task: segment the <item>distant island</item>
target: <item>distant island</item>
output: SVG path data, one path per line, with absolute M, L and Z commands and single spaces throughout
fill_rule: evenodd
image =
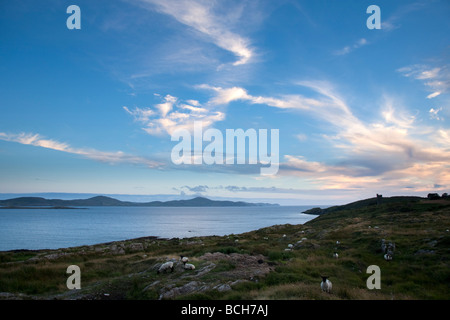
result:
M 4 200 L 0 200 L 0 208 L 19 208 L 23 209 L 30 208 L 48 207 L 60 209 L 71 209 L 75 207 L 104 206 L 144 207 L 238 207 L 261 206 L 279 206 L 278 204 L 262 203 L 252 203 L 240 201 L 222 201 L 212 200 L 202 197 L 196 197 L 192 199 L 186 200 L 156 201 L 148 202 L 137 202 L 121 201 L 110 197 L 102 196 L 97 196 L 86 199 L 65 200 L 57 199 L 47 199 L 39 197 L 22 197 Z
M 0 209 L 87 209 L 85 208 L 68 207 L 64 206 L 26 206 L 0 206 Z

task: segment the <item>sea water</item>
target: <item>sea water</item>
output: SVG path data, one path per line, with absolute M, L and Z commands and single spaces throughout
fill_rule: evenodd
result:
M 0 209 L 0 251 L 23 249 L 35 250 L 40 249 L 53 249 L 110 242 L 149 236 L 154 236 L 162 238 L 185 238 L 201 236 L 237 234 L 279 224 L 303 224 L 317 216 L 301 213 L 313 206 L 256 206 L 254 207 L 92 207 L 69 209 Z

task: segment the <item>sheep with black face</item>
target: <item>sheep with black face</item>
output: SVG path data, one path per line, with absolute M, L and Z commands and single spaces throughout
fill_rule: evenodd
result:
M 320 286 L 321 286 L 322 291 L 329 293 L 331 293 L 332 288 L 332 284 L 330 280 L 328 280 L 328 276 L 322 276 L 322 281 Z
M 168 271 L 166 270 L 171 270 L 172 273 L 174 269 L 174 265 L 172 261 L 168 261 L 168 262 L 163 263 L 159 268 L 157 272 L 158 274 L 164 272 Z

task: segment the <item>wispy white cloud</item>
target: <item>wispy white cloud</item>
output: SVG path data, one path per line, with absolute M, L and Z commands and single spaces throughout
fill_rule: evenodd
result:
M 430 5 L 430 1 L 426 0 L 418 0 L 420 1 L 408 2 L 407 4 L 399 6 L 396 11 L 391 14 L 386 18 L 381 18 L 381 30 L 389 32 L 401 28 L 402 20 L 410 14 L 423 9 Z
M 9 134 L 0 132 L 0 139 L 6 141 L 17 142 L 21 144 L 37 146 L 55 150 L 60 151 L 65 151 L 70 149 L 67 144 L 52 140 L 44 139 L 38 134 L 27 133 L 13 134 Z
M 308 111 L 317 118 L 325 119 L 329 122 L 338 125 L 345 123 L 349 126 L 355 126 L 359 125 L 359 121 L 352 113 L 350 109 L 336 92 L 331 84 L 325 81 L 304 81 L 296 83 L 300 86 L 309 88 L 320 94 L 320 98 L 311 98 L 298 94 L 284 95 L 279 97 L 261 96 L 255 96 L 248 93 L 246 89 L 240 87 L 224 88 L 205 85 L 198 86 L 199 88 L 212 90 L 216 94 L 209 100 L 208 104 L 213 106 L 220 105 L 226 105 L 234 101 L 245 101 L 252 104 L 262 104 L 277 108 Z
M 182 129 L 186 129 L 192 132 L 195 121 L 201 121 L 204 128 L 208 127 L 217 122 L 225 119 L 225 113 L 217 109 L 204 107 L 196 100 L 179 101 L 179 99 L 170 95 L 166 95 L 163 99 L 162 103 L 156 105 L 152 108 L 141 108 L 137 107 L 131 110 L 125 106 L 123 108 L 126 112 L 134 117 L 134 119 L 144 125 L 143 130 L 151 135 L 162 135 L 167 134 L 171 135 L 175 130 Z
M 245 89 L 238 87 L 226 88 L 210 86 L 210 85 L 203 84 L 198 86 L 196 88 L 211 90 L 215 92 L 216 94 L 209 102 L 210 105 L 226 105 L 233 101 L 242 100 L 249 100 L 252 98 L 247 93 Z
M 155 113 L 155 111 L 151 109 L 147 108 L 146 109 L 136 108 L 134 110 L 130 110 L 128 107 L 124 106 L 123 105 L 123 109 L 128 113 L 132 115 L 135 119 L 136 120 L 142 122 L 146 122 L 150 120 L 151 118 Z
M 432 99 L 442 94 L 450 92 L 450 66 L 445 64 L 440 66 L 435 67 L 427 65 L 422 65 L 417 64 L 404 67 L 397 70 L 399 72 L 404 76 L 413 78 L 413 79 L 422 81 L 426 87 L 431 93 L 427 97 L 428 99 Z
M 341 49 L 335 51 L 334 54 L 337 55 L 344 55 L 348 54 L 353 51 L 368 44 L 368 42 L 365 38 L 361 38 L 351 45 L 346 46 Z
M 423 190 L 435 184 L 450 186 L 450 175 L 442 172 L 448 172 L 450 160 L 450 149 L 436 140 L 435 131 L 421 126 L 415 122 L 415 117 L 398 111 L 397 103 L 391 98 L 380 109 L 382 118 L 371 123 L 358 122 L 355 127 L 345 123 L 339 128 L 337 133 L 330 139 L 331 148 L 339 151 L 341 158 L 329 163 L 310 161 L 302 157 L 286 156 L 286 162 L 280 166 L 280 174 L 294 175 L 320 183 L 322 188 L 375 188 L 382 185 L 386 188 L 399 188 L 407 186 Z M 445 131 L 440 136 L 445 136 Z
M 210 41 L 219 47 L 234 54 L 239 59 L 233 63 L 234 66 L 241 65 L 248 63 L 254 55 L 254 49 L 252 48 L 249 40 L 234 31 L 237 27 L 240 16 L 235 14 L 241 10 L 235 3 L 233 7 L 225 8 L 222 6 L 218 9 L 218 5 L 215 1 L 193 0 L 137 0 L 147 8 L 152 9 L 172 17 L 181 23 L 194 29 L 202 34 Z M 222 11 L 226 8 L 226 14 Z
M 82 156 L 89 159 L 112 164 L 125 163 L 143 165 L 150 168 L 157 168 L 162 166 L 162 163 L 153 160 L 138 156 L 127 154 L 121 151 L 111 152 L 98 150 L 90 148 L 74 148 L 67 144 L 59 142 L 55 140 L 46 139 L 38 134 L 28 133 L 21 133 L 17 134 L 13 133 L 6 133 L 0 132 L 0 140 L 14 142 L 26 145 L 30 145 L 68 153 Z
M 403 109 L 396 100 L 389 96 L 384 95 L 381 109 L 381 113 L 386 124 L 389 125 L 393 125 L 399 128 L 405 129 L 412 128 L 416 118 L 415 116 L 410 114 Z
M 442 107 L 436 109 L 432 108 L 429 111 L 430 117 L 431 119 L 440 120 L 444 120 L 444 118 L 440 115 L 438 115 L 440 114 L 438 113 L 442 111 Z
M 427 98 L 430 99 L 431 99 L 441 94 L 441 92 L 439 91 L 435 91 L 437 92 L 434 92 L 428 95 Z
M 302 141 L 306 141 L 308 139 L 306 134 L 296 134 L 295 137 L 297 140 Z

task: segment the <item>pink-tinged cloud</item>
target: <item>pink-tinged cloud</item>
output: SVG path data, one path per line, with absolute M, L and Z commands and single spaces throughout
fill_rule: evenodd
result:
M 82 156 L 86 158 L 102 162 L 113 164 L 126 163 L 139 165 L 143 165 L 150 168 L 155 168 L 162 167 L 162 163 L 138 156 L 127 154 L 121 151 L 112 152 L 106 151 L 102 151 L 90 148 L 74 148 L 65 143 L 63 143 L 53 140 L 45 139 L 38 134 L 26 133 L 13 134 L 0 132 L 0 140 L 14 142 L 26 145 L 30 145 L 68 153 Z

